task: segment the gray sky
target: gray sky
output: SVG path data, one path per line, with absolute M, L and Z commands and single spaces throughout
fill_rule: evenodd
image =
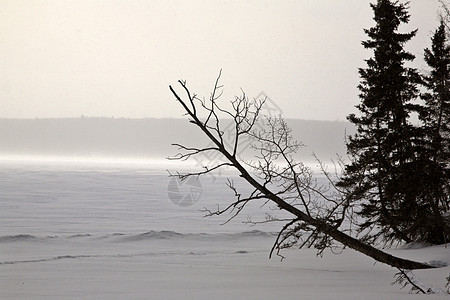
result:
M 256 96 L 263 90 L 282 110 L 285 117 L 306 119 L 343 120 L 359 100 L 356 87 L 359 81 L 357 68 L 365 66 L 363 60 L 372 54 L 362 49 L 361 40 L 366 39 L 362 29 L 373 25 L 370 1 L 356 0 L 241 1 L 233 0 L 214 1 L 62 0 L 0 0 L 0 117 L 14 118 L 99 116 L 140 118 L 145 117 L 181 117 L 183 112 L 170 95 L 168 85 L 184 78 L 190 87 L 201 96 L 208 96 L 219 70 L 223 69 L 224 96 L 229 98 L 240 93 L 240 87 L 250 96 Z M 437 0 L 411 0 L 411 23 L 404 30 L 419 28 L 419 34 L 406 48 L 417 56 L 416 67 L 423 68 L 422 55 L 424 47 L 429 47 L 431 34 L 438 25 L 436 13 L 439 6 Z

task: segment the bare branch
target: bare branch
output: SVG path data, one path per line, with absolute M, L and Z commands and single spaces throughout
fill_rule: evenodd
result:
M 371 257 L 376 260 L 401 269 L 431 268 L 431 265 L 395 257 L 371 246 L 345 233 L 345 229 L 339 229 L 351 208 L 346 194 L 342 195 L 336 188 L 337 195 L 329 194 L 326 187 L 317 185 L 313 178 L 312 171 L 301 163 L 295 161 L 294 155 L 302 145 L 292 139 L 290 128 L 282 118 L 267 118 L 263 127 L 258 130 L 256 126 L 264 101 L 250 102 L 243 91 L 242 97 L 236 97 L 231 103 L 233 109 L 229 111 L 218 106 L 218 99 L 221 95 L 219 80 L 220 72 L 209 100 L 209 104 L 190 93 L 184 81 L 179 81 L 188 99 L 183 100 L 170 85 L 170 90 L 176 99 L 182 106 L 193 123 L 208 137 L 212 145 L 204 148 L 188 147 L 179 144 L 175 144 L 181 152 L 174 158 L 183 160 L 207 152 L 219 153 L 225 162 L 217 162 L 211 167 L 206 167 L 201 171 L 175 175 L 181 178 L 204 175 L 223 167 L 231 167 L 238 171 L 240 177 L 255 189 L 248 196 L 243 196 L 237 190 L 232 181 L 228 181 L 228 185 L 237 199 L 223 209 L 212 211 L 205 208 L 206 215 L 218 215 L 228 212 L 233 213 L 227 222 L 237 216 L 249 202 L 260 200 L 273 202 L 279 209 L 291 214 L 292 218 L 280 231 L 271 252 L 277 251 L 297 245 L 317 248 L 319 255 L 324 249 L 333 247 L 333 240 Z M 239 142 L 244 137 L 252 141 L 252 149 L 258 152 L 255 162 L 245 161 L 237 157 Z M 232 118 L 234 132 L 230 141 L 231 149 L 227 149 L 221 124 L 221 115 Z M 205 123 L 200 120 L 199 109 L 206 113 L 207 117 Z
M 277 250 L 277 255 L 281 256 L 281 259 L 284 259 L 284 256 L 279 255 L 281 241 L 284 231 L 288 228 L 295 223 L 299 221 L 298 219 L 294 219 L 289 222 L 290 223 L 285 224 L 278 234 L 276 239 L 271 250 L 269 254 L 269 258 L 271 258 L 273 253 L 276 248 Z

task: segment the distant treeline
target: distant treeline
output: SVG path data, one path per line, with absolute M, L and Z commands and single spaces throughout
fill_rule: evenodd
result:
M 207 141 L 186 119 L 129 119 L 107 118 L 83 118 L 47 119 L 0 119 L 0 154 L 15 155 L 33 155 L 94 156 L 152 158 L 161 159 L 177 153 L 176 147 L 170 145 L 174 142 L 186 145 L 199 146 L 207 145 Z M 338 154 L 345 154 L 345 133 L 349 134 L 355 131 L 350 123 L 344 122 L 299 120 L 289 119 L 288 123 L 292 128 L 293 137 L 308 146 L 300 151 L 301 158 L 307 161 L 312 161 L 312 151 L 321 159 L 328 160 Z

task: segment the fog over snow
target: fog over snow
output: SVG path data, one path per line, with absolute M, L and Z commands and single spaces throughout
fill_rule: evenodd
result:
M 168 163 L 166 157 L 174 156 L 179 152 L 178 147 L 171 145 L 175 143 L 200 147 L 206 146 L 210 143 L 197 128 L 186 119 L 124 119 L 102 118 L 76 118 L 72 119 L 0 119 L 0 139 L 2 143 L 0 150 L 0 157 L 6 159 L 17 158 L 46 157 L 65 158 L 71 160 L 83 159 L 94 160 L 98 159 L 135 160 L 150 160 Z M 286 120 L 293 130 L 293 137 L 305 145 L 298 153 L 298 160 L 309 163 L 314 161 L 313 152 L 323 161 L 329 161 L 337 158 L 337 154 L 345 156 L 345 135 L 353 132 L 354 128 L 349 122 L 292 120 Z M 241 151 L 241 156 L 250 160 L 255 154 L 248 151 Z M 243 141 L 241 149 L 248 149 L 251 141 Z M 231 125 L 231 120 L 223 120 L 224 128 Z

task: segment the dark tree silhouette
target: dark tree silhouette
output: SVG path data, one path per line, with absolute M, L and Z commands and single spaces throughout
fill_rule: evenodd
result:
M 425 49 L 424 57 L 426 62 L 431 69 L 428 75 L 423 76 L 428 92 L 421 95 L 425 102 L 425 106 L 420 115 L 422 121 L 427 132 L 427 137 L 431 153 L 432 160 L 445 164 L 450 160 L 450 47 L 449 42 L 446 37 L 445 23 L 441 20 L 440 25 L 433 35 L 431 49 Z
M 446 243 L 450 237 L 450 221 L 446 216 L 450 209 L 450 168 L 449 164 L 450 158 L 450 46 L 446 37 L 446 31 L 445 22 L 441 20 L 440 25 L 433 35 L 431 49 L 425 49 L 424 58 L 430 69 L 429 75 L 423 76 L 427 92 L 420 95 L 426 104 L 421 108 L 419 117 L 422 122 L 423 147 L 420 153 L 420 169 L 423 176 L 420 187 L 422 191 L 422 201 L 427 204 L 431 213 L 421 219 L 433 227 L 432 231 L 421 232 L 426 241 L 437 244 Z
M 272 216 L 268 221 L 284 222 L 271 252 L 296 245 L 301 246 L 314 246 L 320 251 L 337 244 L 354 249 L 378 261 L 400 269 L 409 269 L 432 268 L 427 264 L 395 257 L 359 240 L 352 236 L 348 224 L 352 222 L 352 208 L 346 197 L 339 193 L 335 193 L 315 183 L 310 169 L 295 160 L 293 156 L 301 145 L 292 139 L 289 128 L 282 118 L 261 118 L 260 114 L 264 101 L 249 101 L 245 94 L 231 102 L 233 109 L 225 110 L 218 102 L 221 92 L 219 82 L 220 74 L 215 83 L 213 91 L 208 100 L 201 99 L 191 92 L 184 81 L 179 81 L 184 97 L 170 86 L 172 94 L 185 111 L 191 122 L 209 138 L 213 145 L 205 147 L 190 146 L 175 144 L 180 152 L 171 159 L 185 160 L 194 156 L 213 153 L 219 153 L 223 159 L 217 161 L 215 165 L 203 168 L 197 171 L 173 175 L 183 180 L 191 176 L 201 176 L 225 167 L 234 168 L 239 174 L 254 190 L 246 196 L 239 192 L 231 180 L 228 185 L 237 197 L 229 206 L 212 211 L 207 211 L 208 215 L 216 215 L 231 211 L 236 216 L 249 202 L 260 201 L 273 203 L 281 210 L 289 213 L 290 217 L 277 218 Z M 239 157 L 239 144 L 244 139 L 250 139 L 256 154 L 253 160 L 247 161 Z M 224 140 L 230 133 L 223 130 L 222 117 L 231 118 L 234 128 L 231 141 Z
M 357 213 L 364 219 L 359 228 L 367 240 L 373 242 L 377 241 L 390 242 L 402 240 L 408 242 L 424 239 L 424 234 L 434 231 L 423 218 L 431 209 L 428 204 L 423 202 L 421 189 L 422 175 L 417 155 L 421 150 L 420 130 L 410 122 L 410 114 L 419 112 L 420 106 L 412 102 L 418 98 L 418 84 L 422 81 L 416 70 L 405 66 L 406 62 L 414 60 L 414 56 L 403 49 L 405 43 L 415 36 L 416 32 L 402 33 L 397 32 L 399 26 L 409 21 L 408 7 L 396 1 L 378 0 L 376 4 L 371 4 L 374 14 L 375 26 L 364 31 L 370 39 L 361 43 L 365 48 L 373 50 L 373 56 L 366 61 L 368 67 L 359 69 L 361 80 L 359 87 L 361 103 L 357 107 L 360 115 L 350 114 L 348 120 L 357 126 L 357 133 L 348 138 L 347 149 L 352 161 L 346 165 L 345 174 L 338 186 L 347 189 L 352 202 L 359 203 L 361 210 Z

